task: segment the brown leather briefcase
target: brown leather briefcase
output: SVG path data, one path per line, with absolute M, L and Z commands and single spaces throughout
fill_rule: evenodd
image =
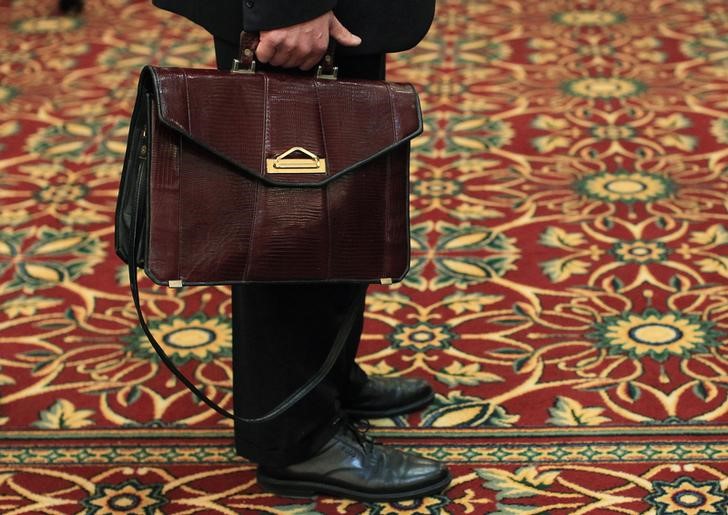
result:
M 162 360 L 185 385 L 220 414 L 246 422 L 263 422 L 283 412 L 318 384 L 332 367 L 354 322 L 355 310 L 351 309 L 326 360 L 312 379 L 266 415 L 250 419 L 234 416 L 210 400 L 177 369 L 154 338 L 142 315 L 136 273 L 139 265 L 155 283 L 172 287 L 255 282 L 395 282 L 403 278 L 409 267 L 409 164 L 410 140 L 422 132 L 422 119 L 417 94 L 412 85 L 368 80 L 337 80 L 331 53 L 313 75 L 254 71 L 255 38 L 245 37 L 235 71 L 148 67 L 142 70 L 132 117 L 116 212 L 115 252 L 128 264 L 132 294 L 142 328 Z M 361 305 L 362 298 L 352 299 L 352 306 Z
M 294 75 L 273 72 L 239 73 L 215 70 L 145 67 L 141 73 L 123 171 L 116 223 L 116 251 L 125 262 L 129 261 L 133 215 L 138 215 L 137 263 L 155 283 L 171 286 L 222 284 L 253 282 L 303 282 L 338 281 L 391 283 L 403 279 L 409 264 L 408 183 L 410 140 L 423 130 L 417 95 L 412 85 L 368 80 L 331 80 L 326 74 Z

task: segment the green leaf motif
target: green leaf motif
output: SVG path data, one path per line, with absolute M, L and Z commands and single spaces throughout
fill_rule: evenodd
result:
M 711 225 L 706 231 L 696 231 L 691 234 L 690 241 L 694 243 L 708 246 L 710 249 L 716 246 L 728 244 L 728 232 L 722 224 Z
M 485 281 L 490 278 L 504 276 L 508 271 L 516 269 L 515 263 L 520 256 L 520 251 L 514 239 L 502 234 L 465 223 L 460 225 L 453 225 L 442 221 L 435 224 L 420 224 L 418 231 L 435 229 L 441 236 L 433 248 L 428 242 L 425 234 L 413 235 L 412 241 L 417 241 L 417 246 L 412 246 L 416 261 L 412 261 L 413 266 L 405 284 L 421 291 L 439 289 L 454 285 L 461 288 Z M 429 281 L 421 280 L 426 265 L 432 259 L 437 275 Z
M 583 407 L 580 403 L 573 399 L 567 397 L 559 396 L 554 407 L 548 409 L 551 416 L 547 421 L 552 424 L 563 427 L 596 426 L 609 422 L 609 418 L 600 415 L 604 412 L 604 408 L 598 407 Z
M 584 236 L 580 233 L 567 233 L 564 229 L 557 227 L 548 227 L 541 235 L 539 241 L 543 245 L 554 248 L 568 249 L 570 250 L 581 245 L 585 242 Z
M 138 385 L 134 385 L 128 391 L 125 399 L 127 407 L 133 404 L 141 398 L 141 390 Z
M 627 383 L 627 392 L 629 397 L 633 402 L 639 400 L 641 396 L 641 389 L 633 382 L 631 381 Z
M 436 378 L 451 387 L 459 385 L 474 386 L 483 383 L 490 383 L 503 381 L 502 377 L 495 374 L 481 371 L 481 366 L 477 363 L 473 363 L 466 365 L 458 361 L 455 361 L 441 371 L 436 373 Z
M 402 284 L 417 291 L 425 292 L 428 287 L 428 281 L 423 275 L 424 270 L 427 263 L 427 259 L 422 257 L 411 258 L 409 272 L 405 277 Z
M 445 298 L 442 302 L 449 307 L 457 316 L 467 312 L 479 313 L 486 306 L 500 301 L 503 297 L 502 295 L 487 295 L 474 293 L 470 294 L 463 292 L 458 292 Z
M 555 134 L 551 135 L 541 136 L 531 139 L 532 146 L 540 153 L 545 154 L 560 148 L 568 148 L 572 143 L 572 139 L 562 135 Z
M 395 371 L 395 368 L 389 365 L 384 359 L 373 365 L 363 362 L 359 364 L 368 376 L 385 376 Z
M 64 278 L 71 276 L 66 271 L 62 263 L 46 262 L 39 263 L 29 262 L 20 262 L 17 267 L 17 279 L 24 285 L 34 289 L 46 286 L 51 286 L 63 282 Z
M 19 248 L 23 240 L 27 235 L 29 231 L 18 231 L 6 230 L 4 231 L 0 231 L 0 259 L 4 257 L 11 257 L 16 256 L 19 252 Z
M 708 257 L 695 262 L 700 268 L 700 272 L 711 273 L 717 273 L 724 277 L 728 277 L 728 258 L 723 256 L 716 256 L 714 257 Z
M 477 397 L 463 396 L 460 391 L 451 391 L 446 398 L 438 394 L 433 404 L 423 413 L 421 426 L 426 427 L 461 427 L 512 427 L 519 419 L 519 415 L 510 415 L 500 406 L 488 403 Z
M 369 311 L 374 312 L 383 312 L 389 315 L 393 315 L 409 302 L 411 300 L 403 294 L 393 292 L 391 293 L 378 293 L 370 294 L 367 298 L 367 306 Z
M 700 381 L 693 386 L 693 391 L 696 396 L 702 401 L 706 401 L 708 397 L 708 391 L 703 381 Z
M 85 427 L 95 424 L 90 418 L 94 413 L 94 410 L 78 409 L 69 401 L 65 399 L 59 399 L 48 409 L 41 412 L 39 420 L 32 425 L 40 429 L 76 429 Z
M 444 278 L 442 286 L 453 284 L 464 287 L 475 282 L 480 282 L 490 278 L 503 276 L 508 270 L 512 269 L 509 259 L 501 257 L 491 257 L 483 259 L 468 257 L 446 258 L 435 258 L 435 264 L 438 271 L 443 274 Z
M 66 229 L 55 229 L 43 226 L 38 228 L 36 241 L 23 250 L 23 240 L 32 238 L 31 232 L 20 232 L 14 233 L 7 231 L 0 233 L 0 270 L 15 266 L 15 275 L 7 284 L 7 290 L 25 288 L 31 291 L 36 289 L 54 286 L 67 280 L 74 280 L 83 274 L 90 273 L 96 265 L 104 259 L 104 243 L 97 237 L 84 232 L 70 231 Z M 21 255 L 21 259 L 4 263 L 4 258 Z
M 64 300 L 56 298 L 48 298 L 39 296 L 29 297 L 23 295 L 9 300 L 0 305 L 0 311 L 3 311 L 8 317 L 13 318 L 19 316 L 32 316 L 41 310 L 57 306 L 63 304 Z
M 25 150 L 32 155 L 37 155 L 52 159 L 58 159 L 78 157 L 82 155 L 94 145 L 95 136 L 99 134 L 101 124 L 97 121 L 90 120 L 77 122 L 61 124 L 40 129 L 26 139 Z
M 548 276 L 551 281 L 555 283 L 564 281 L 575 275 L 582 275 L 588 273 L 589 267 L 589 263 L 581 260 L 570 257 L 552 260 L 540 264 L 544 274 Z
M 506 470 L 494 469 L 479 469 L 475 471 L 481 479 L 485 480 L 485 487 L 497 492 L 496 497 L 497 500 L 522 498 L 542 495 L 544 490 L 553 485 L 560 474 L 560 471 L 554 471 L 539 473 L 537 468 L 533 466 L 518 468 L 515 472 L 510 472 Z

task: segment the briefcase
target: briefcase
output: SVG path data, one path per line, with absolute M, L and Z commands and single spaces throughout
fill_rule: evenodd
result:
M 389 284 L 403 279 L 409 267 L 409 167 L 410 141 L 422 132 L 422 118 L 417 93 L 412 85 L 372 80 L 337 80 L 333 56 L 330 51 L 315 73 L 255 72 L 255 37 L 241 37 L 241 53 L 232 71 L 176 68 L 145 67 L 141 72 L 130 127 L 116 211 L 115 245 L 117 254 L 128 264 L 130 285 L 141 327 L 164 363 L 199 398 L 222 415 L 245 422 L 261 422 L 276 417 L 315 387 L 332 368 L 354 323 L 363 292 L 354 299 L 327 358 L 313 378 L 268 413 L 251 419 L 231 414 L 209 399 L 177 369 L 149 330 L 142 312 L 135 269 L 142 267 L 152 282 L 168 286 L 235 284 L 257 282 L 278 283 L 364 282 Z
M 370 80 L 334 80 L 327 73 L 290 75 L 285 73 L 148 67 L 142 69 L 128 140 L 116 216 L 116 252 L 126 262 L 130 260 L 132 223 L 136 215 L 138 236 L 136 262 L 155 283 L 169 286 L 227 284 L 254 282 L 397 282 L 405 276 L 409 263 L 408 195 L 410 141 L 423 130 L 417 93 L 412 85 Z

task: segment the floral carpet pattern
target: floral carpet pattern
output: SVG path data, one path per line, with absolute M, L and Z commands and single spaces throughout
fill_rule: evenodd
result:
M 728 511 L 728 4 L 723 0 L 440 0 L 431 34 L 414 50 L 389 57 L 389 79 L 416 83 L 424 108 L 426 131 L 413 145 L 412 196 L 412 270 L 404 284 L 370 289 L 360 362 L 370 374 L 428 377 L 437 389 L 436 402 L 420 414 L 376 421 L 372 432 L 384 442 L 449 462 L 455 479 L 442 495 L 411 502 L 368 504 L 326 498 L 286 499 L 263 492 L 255 482 L 255 466 L 234 455 L 230 424 L 195 400 L 158 362 L 139 329 L 122 267 L 113 252 L 113 213 L 136 79 L 141 65 L 213 66 L 211 37 L 188 22 L 138 1 L 90 2 L 81 17 L 58 17 L 55 2 L 4 0 L 0 10 L 0 512 L 52 514 L 251 513 L 298 514 L 576 514 L 725 515 Z M 167 290 L 142 279 L 143 297 L 155 333 L 180 367 L 222 405 L 231 406 L 230 303 L 227 288 Z

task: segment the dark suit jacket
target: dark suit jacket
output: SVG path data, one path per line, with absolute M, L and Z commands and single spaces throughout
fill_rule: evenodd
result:
M 215 36 L 237 45 L 241 30 L 252 31 L 268 30 L 288 26 L 312 19 L 332 9 L 344 26 L 362 38 L 362 45 L 349 50 L 341 46 L 337 48 L 337 53 L 353 55 L 382 53 L 403 51 L 416 45 L 426 34 L 434 16 L 435 0 L 152 0 L 156 6 L 182 15 L 202 26 Z

